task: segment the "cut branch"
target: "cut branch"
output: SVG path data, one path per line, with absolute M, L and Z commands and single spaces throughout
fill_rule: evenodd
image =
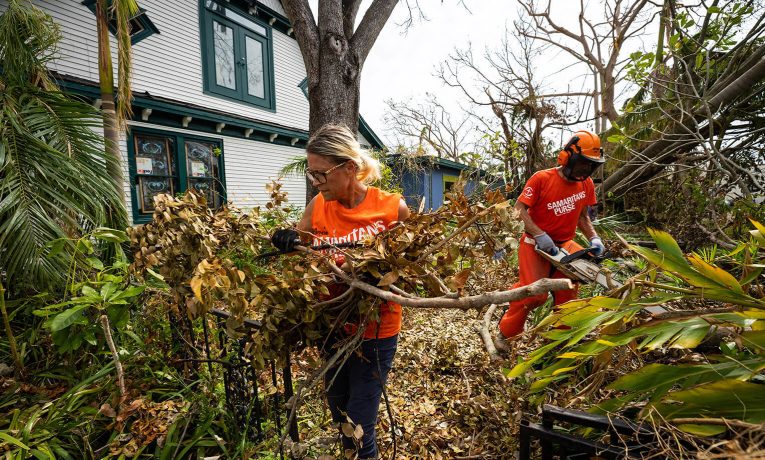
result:
M 109 320 L 107 315 L 104 314 L 100 316 L 100 320 L 105 336 L 108 345 L 111 352 L 117 374 L 121 400 L 122 402 L 126 397 L 126 389 L 123 369 L 111 332 Z
M 480 325 L 477 325 L 476 328 L 483 341 L 490 359 L 492 362 L 501 360 L 501 357 L 498 352 L 491 335 L 490 331 L 492 323 L 492 318 L 497 306 L 496 304 L 491 304 L 484 315 L 483 320 Z
M 323 261 L 336 276 L 351 287 L 373 295 L 387 301 L 393 302 L 405 306 L 419 308 L 449 308 L 466 310 L 483 307 L 494 303 L 500 304 L 553 291 L 574 289 L 573 283 L 568 279 L 541 279 L 529 285 L 505 291 L 496 291 L 458 298 L 439 297 L 429 298 L 408 298 L 379 288 L 354 278 L 342 270 L 331 260 L 325 257 Z M 316 253 L 310 249 L 297 245 L 296 249 L 306 252 Z

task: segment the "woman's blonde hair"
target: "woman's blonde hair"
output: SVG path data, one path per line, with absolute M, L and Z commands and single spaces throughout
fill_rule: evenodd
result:
M 368 184 L 380 179 L 381 175 L 379 162 L 360 146 L 358 141 L 349 128 L 343 125 L 327 124 L 319 128 L 309 140 L 306 146 L 307 153 L 321 155 L 334 158 L 339 163 L 343 161 L 353 161 L 358 167 L 357 179 L 363 183 Z

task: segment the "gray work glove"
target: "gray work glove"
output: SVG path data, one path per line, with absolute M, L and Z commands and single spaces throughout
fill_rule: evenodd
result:
M 554 242 L 551 238 L 547 233 L 544 232 L 539 235 L 533 237 L 536 242 L 537 247 L 543 251 L 553 256 L 557 255 L 558 249 Z
M 596 256 L 600 256 L 605 253 L 606 249 L 600 237 L 595 236 L 590 239 L 590 247 L 592 254 Z

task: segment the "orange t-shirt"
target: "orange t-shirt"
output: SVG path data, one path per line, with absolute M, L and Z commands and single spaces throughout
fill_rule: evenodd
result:
M 389 228 L 393 222 L 398 221 L 398 212 L 401 198 L 399 194 L 389 193 L 370 186 L 363 201 L 357 206 L 351 209 L 346 208 L 336 201 L 325 201 L 322 194 L 317 195 L 313 204 L 312 221 L 312 231 L 316 236 L 312 244 L 334 244 L 361 241 L 368 237 L 372 237 Z M 393 337 L 400 331 L 402 314 L 400 305 L 392 302 L 383 302 L 380 306 L 379 323 L 371 323 L 364 332 L 364 338 L 368 339 Z M 338 264 L 342 264 L 343 260 L 342 254 L 338 252 L 335 258 Z M 330 288 L 330 292 L 335 295 L 339 295 L 338 289 Z
M 536 172 L 527 182 L 518 200 L 527 205 L 529 214 L 534 223 L 544 231 L 556 242 L 568 241 L 574 238 L 580 214 L 585 207 L 597 204 L 593 181 L 589 178 L 582 182 L 564 180 L 558 173 L 557 167 Z

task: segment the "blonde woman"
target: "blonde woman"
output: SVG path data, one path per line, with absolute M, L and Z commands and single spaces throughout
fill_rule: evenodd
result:
M 328 124 L 322 127 L 309 140 L 306 148 L 308 168 L 305 175 L 320 192 L 308 205 L 298 226 L 299 233 L 294 230 L 278 230 L 272 237 L 273 244 L 283 252 L 291 252 L 300 240 L 314 244 L 336 244 L 358 241 L 386 230 L 395 222 L 409 218 L 409 210 L 400 195 L 386 192 L 369 184 L 380 178 L 379 163 L 361 148 L 355 136 L 346 126 Z M 383 301 L 379 308 L 379 321 L 367 324 L 359 353 L 354 353 L 338 368 L 329 371 L 325 384 L 333 383 L 326 388 L 328 404 L 335 422 L 346 422 L 346 414 L 354 423 L 363 426 L 364 433 L 358 453 L 358 459 L 378 458 L 378 453 L 375 436 L 375 427 L 382 391 L 395 354 L 401 322 L 401 305 Z M 344 336 L 356 333 L 356 324 L 346 324 L 339 336 L 328 338 L 326 350 Z M 329 286 L 331 294 L 338 295 L 348 287 L 343 285 Z M 341 433 L 345 449 L 354 449 L 354 441 Z M 336 252 L 332 255 L 342 264 L 342 253 Z

